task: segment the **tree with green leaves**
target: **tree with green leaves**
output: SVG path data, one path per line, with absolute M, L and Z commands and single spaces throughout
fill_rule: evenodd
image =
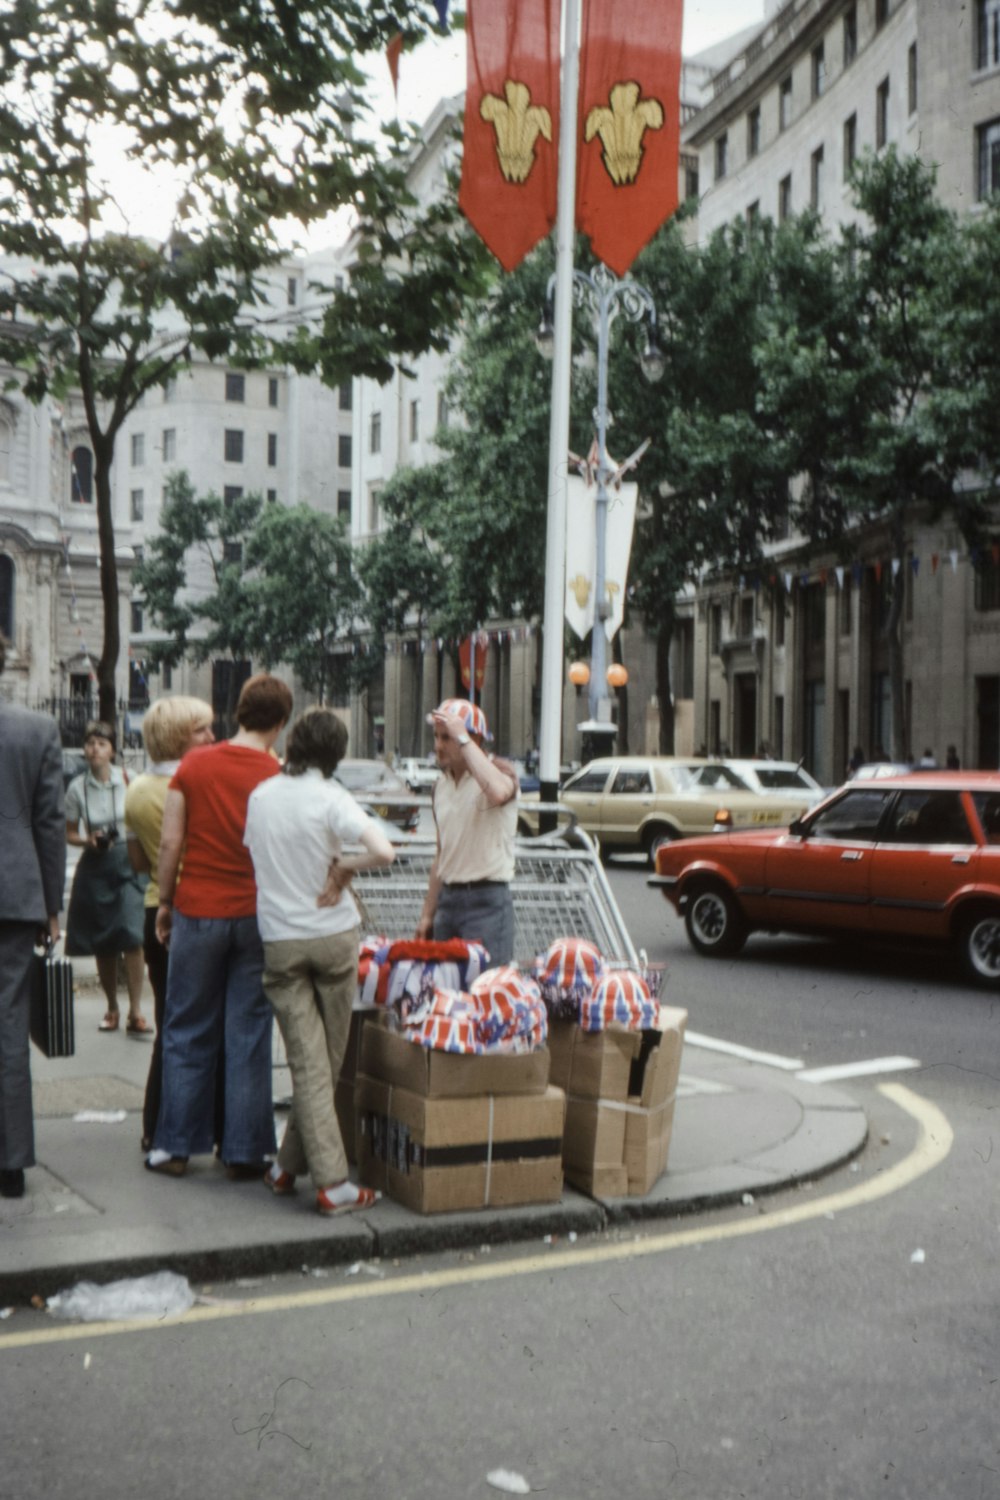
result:
M 295 6 L 257 6 L 234 0 L 20 0 L 0 14 L 0 252 L 7 258 L 0 283 L 0 355 L 30 400 L 81 396 L 93 455 L 105 639 L 97 669 L 101 714 L 113 718 L 120 643 L 111 484 L 116 438 L 145 391 L 165 384 L 198 356 L 246 367 L 286 360 L 298 369 L 320 367 L 333 382 L 441 344 L 464 296 L 478 284 L 487 256 L 470 234 L 458 232 L 454 202 L 420 213 L 406 187 L 408 135 L 395 125 L 380 133 L 371 121 L 363 59 L 381 53 L 394 33 L 416 41 L 436 23 L 431 0 L 300 0 Z M 281 234 L 291 225 L 311 225 L 345 208 L 358 222 L 360 269 L 353 288 L 327 311 L 323 326 L 288 326 L 268 301 L 265 274 L 287 254 Z M 151 175 L 174 200 L 173 228 L 158 244 L 136 233 L 101 160 L 109 141 L 121 144 L 132 165 Z M 354 320 L 372 331 L 368 345 L 355 337 Z

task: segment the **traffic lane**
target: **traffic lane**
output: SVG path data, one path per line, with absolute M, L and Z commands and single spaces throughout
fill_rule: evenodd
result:
M 500 1467 L 522 1474 L 533 1489 L 574 1500 L 620 1492 L 635 1500 L 670 1497 L 883 1494 L 942 1496 L 992 1493 L 976 1486 L 994 1476 L 997 1260 L 981 1253 L 994 1231 L 993 1169 L 948 1161 L 898 1192 L 855 1210 L 825 1210 L 845 1186 L 884 1173 L 914 1149 L 915 1122 L 880 1095 L 871 1145 L 860 1162 L 817 1187 L 704 1218 L 705 1236 L 687 1226 L 678 1247 L 646 1255 L 643 1234 L 619 1234 L 612 1261 L 572 1264 L 521 1272 L 539 1250 L 441 1257 L 422 1263 L 430 1273 L 503 1260 L 495 1280 L 419 1286 L 383 1296 L 384 1283 L 334 1270 L 350 1301 L 29 1349 L 0 1349 L 10 1429 L 25 1435 L 5 1460 L 4 1483 L 23 1500 L 94 1493 L 184 1494 L 195 1479 L 224 1496 L 335 1492 L 343 1500 L 393 1494 L 419 1500 L 489 1492 L 485 1475 Z M 789 1202 L 813 1207 L 811 1218 L 784 1227 L 778 1216 Z M 37 1390 L 60 1421 L 38 1420 Z M 375 1267 L 388 1282 L 414 1268 Z M 712 1240 L 715 1225 L 736 1233 Z
M 992 1108 L 1000 1078 L 1000 995 L 977 989 L 958 977 L 952 957 L 945 952 L 863 944 L 846 937 L 834 941 L 755 933 L 738 956 L 723 961 L 700 958 L 689 945 L 682 921 L 659 891 L 646 885 L 646 871 L 637 865 L 616 862 L 608 866 L 608 875 L 636 948 L 645 948 L 650 961 L 666 964 L 663 1000 L 689 1009 L 689 1029 L 751 1048 L 802 1061 L 806 1067 L 836 1065 L 904 1054 L 918 1060 L 936 1098 L 965 1098 L 977 1108 Z

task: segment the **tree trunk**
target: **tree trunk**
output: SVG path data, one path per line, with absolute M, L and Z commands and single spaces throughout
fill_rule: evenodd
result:
M 667 601 L 659 619 L 656 634 L 655 674 L 657 699 L 659 706 L 659 752 L 664 755 L 675 754 L 675 733 L 674 710 L 670 666 L 670 654 L 674 624 L 674 612 L 672 601 Z
M 97 505 L 100 563 L 100 578 L 103 614 L 103 644 L 97 670 L 99 714 L 101 719 L 115 727 L 117 710 L 116 673 L 121 646 L 119 612 L 118 583 L 110 476 L 113 444 L 92 435 L 95 453 L 95 489 Z

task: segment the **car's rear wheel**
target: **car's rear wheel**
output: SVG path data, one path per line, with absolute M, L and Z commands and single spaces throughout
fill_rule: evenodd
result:
M 961 955 L 966 972 L 975 983 L 993 988 L 1000 987 L 1000 907 L 983 907 L 978 909 L 963 922 L 959 937 Z
M 675 836 L 672 830 L 661 825 L 646 830 L 643 840 L 644 846 L 650 866 L 655 868 L 655 859 L 658 848 L 673 841 Z
M 689 896 L 685 912 L 685 924 L 690 943 L 700 955 L 711 957 L 724 957 L 733 955 L 741 949 L 747 937 L 747 927 L 735 899 L 725 887 L 715 884 L 698 886 Z

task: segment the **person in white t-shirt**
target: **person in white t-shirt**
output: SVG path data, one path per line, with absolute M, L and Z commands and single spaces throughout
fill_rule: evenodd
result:
M 309 1170 L 317 1190 L 316 1208 L 323 1215 L 371 1207 L 377 1195 L 348 1181 L 347 1162 L 334 1104 L 334 1091 L 344 1055 L 357 983 L 360 917 L 348 885 L 355 871 L 391 864 L 395 851 L 383 832 L 332 776 L 347 747 L 347 729 L 331 710 L 313 707 L 298 717 L 287 738 L 285 772 L 256 787 L 249 800 L 244 840 L 253 860 L 258 892 L 257 917 L 264 948 L 264 986 L 283 1036 L 293 1084 L 293 1103 L 277 1158 L 263 1180 L 279 1196 L 294 1191 L 295 1177 Z M 360 845 L 360 852 L 345 853 L 345 845 Z

